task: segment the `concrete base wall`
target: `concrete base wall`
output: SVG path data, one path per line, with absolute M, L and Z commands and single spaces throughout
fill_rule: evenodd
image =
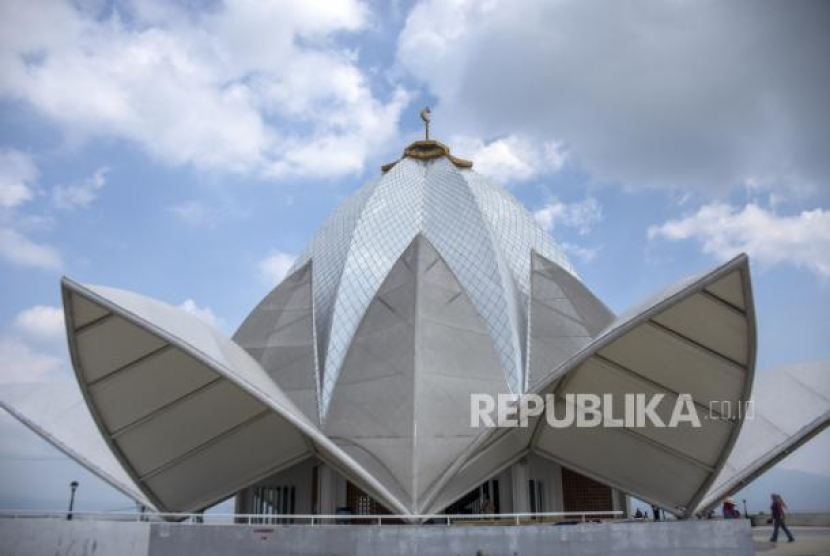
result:
M 149 549 L 151 524 L 134 522 L 80 521 L 69 521 L 53 519 L 0 519 L 0 556 L 143 556 L 151 554 Z
M 565 526 L 538 525 L 515 527 L 478 526 L 273 526 L 165 524 L 66 521 L 26 519 L 22 520 L 0 520 L 0 556 L 83 556 L 101 555 L 130 556 L 218 556 L 275 555 L 379 556 L 398 555 L 473 556 L 480 550 L 488 556 L 528 556 L 558 554 L 579 555 L 649 556 L 684 555 L 750 556 L 754 553 L 749 524 L 746 520 L 685 522 L 585 524 Z

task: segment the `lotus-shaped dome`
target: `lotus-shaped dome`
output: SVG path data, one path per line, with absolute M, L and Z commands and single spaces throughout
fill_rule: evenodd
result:
M 254 356 L 301 409 L 346 451 L 376 474 L 384 474 L 409 506 L 468 445 L 479 431 L 469 429 L 469 401 L 472 393 L 523 393 L 530 378 L 527 368 L 532 345 L 528 340 L 533 258 L 545 260 L 571 274 L 573 270 L 561 249 L 522 206 L 502 188 L 440 148 L 431 156 L 406 156 L 348 198 L 317 233 L 289 272 L 289 277 L 254 310 L 233 338 Z M 435 142 L 417 142 L 406 153 L 422 153 Z M 611 315 L 601 307 L 599 311 L 607 324 Z M 429 469 L 417 469 L 419 461 L 429 462 Z M 280 302 L 291 298 L 290 309 Z
M 524 368 L 527 357 L 527 310 L 530 293 L 531 253 L 535 252 L 571 272 L 572 268 L 562 250 L 525 209 L 501 187 L 471 169 L 459 168 L 446 157 L 426 161 L 406 158 L 347 199 L 317 233 L 304 253 L 297 259 L 292 272 L 313 261 L 312 280 L 314 284 L 314 327 L 322 389 L 321 413 L 325 415 L 347 352 L 361 319 L 394 265 L 419 235 L 429 242 L 457 279 L 483 321 L 498 354 L 510 390 L 517 393 L 524 390 L 526 378 Z

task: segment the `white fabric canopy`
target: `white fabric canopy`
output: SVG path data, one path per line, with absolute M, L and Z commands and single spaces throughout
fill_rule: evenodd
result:
M 822 361 L 788 365 L 759 373 L 753 393 L 754 413 L 746 419 L 739 437 L 725 465 L 698 507 L 698 512 L 706 513 L 723 499 L 737 492 L 785 457 L 830 425 L 830 362 Z
M 149 508 L 155 507 L 141 491 L 131 477 L 127 474 L 97 430 L 89 410 L 76 383 L 64 382 L 46 383 L 8 383 L 0 385 L 0 406 L 44 439 L 112 486 L 134 500 Z
M 710 401 L 736 403 L 749 399 L 755 356 L 755 327 L 747 258 L 743 255 L 706 274 L 682 281 L 615 320 L 590 343 L 550 372 L 534 392 L 540 394 L 555 394 L 559 402 L 568 393 L 612 394 L 615 407 L 622 407 L 625 394 L 663 394 L 670 402 L 680 394 L 690 394 L 701 417 L 708 413 Z M 494 470 L 503 468 L 531 450 L 577 471 L 681 515 L 690 515 L 723 465 L 741 428 L 741 417 L 702 420 L 701 427 L 658 428 L 653 426 L 610 428 L 551 428 L 543 418 L 538 418 L 529 431 L 522 428 L 486 434 L 433 491 L 434 508 L 442 507 L 488 477 Z M 561 402 L 557 407 L 559 416 L 565 407 Z
M 81 285 L 65 278 L 62 283 L 71 355 L 80 387 L 103 437 L 130 477 L 159 510 L 184 512 L 202 509 L 236 493 L 242 488 L 315 454 L 343 470 L 389 507 L 405 513 L 406 508 L 317 429 L 269 377 L 247 352 L 209 325 L 183 311 L 160 302 L 122 290 Z

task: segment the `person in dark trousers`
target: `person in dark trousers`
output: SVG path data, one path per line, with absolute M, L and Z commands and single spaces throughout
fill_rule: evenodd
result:
M 771 512 L 774 525 L 773 534 L 769 542 L 777 543 L 779 528 L 783 530 L 787 536 L 790 542 L 794 542 L 794 538 L 787 527 L 785 522 L 786 516 L 785 512 L 786 506 L 782 498 L 779 494 L 773 493 L 771 496 L 772 503 L 771 508 Z

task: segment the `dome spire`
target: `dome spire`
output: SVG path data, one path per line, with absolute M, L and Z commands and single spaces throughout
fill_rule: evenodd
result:
M 428 141 L 430 140 L 429 135 L 429 130 L 431 118 L 431 111 L 429 107 L 426 107 L 420 111 L 420 118 L 424 121 L 425 125 L 425 140 Z
M 426 107 L 420 111 L 420 117 L 423 121 L 425 125 L 425 139 L 413 142 L 404 151 L 403 156 L 399 159 L 393 162 L 385 164 L 381 167 L 382 172 L 385 173 L 392 169 L 401 159 L 407 157 L 425 161 L 443 157 L 447 157 L 457 168 L 466 169 L 472 168 L 473 162 L 458 158 L 450 154 L 450 148 L 439 141 L 431 140 L 429 135 L 429 131 L 431 119 L 431 111 L 429 107 Z

